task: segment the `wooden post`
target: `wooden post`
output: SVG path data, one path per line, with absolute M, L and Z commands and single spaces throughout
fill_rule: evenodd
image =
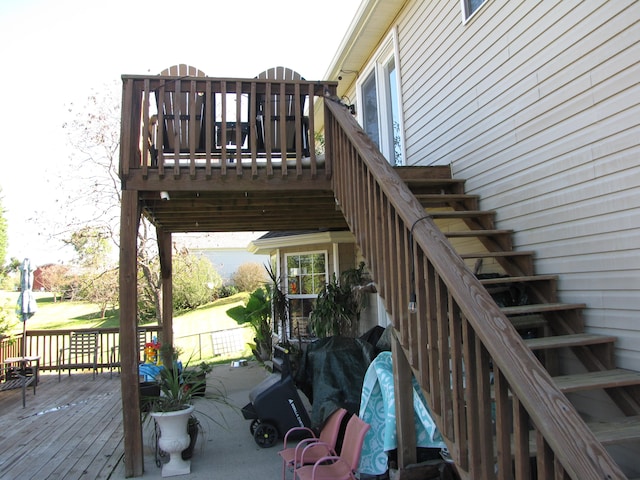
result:
M 172 240 L 172 234 L 158 228 L 157 233 L 161 275 L 162 301 L 162 345 L 173 345 L 173 322 L 172 283 L 172 252 L 171 248 Z M 171 365 L 173 360 L 171 357 L 171 350 L 164 350 L 165 355 L 162 359 L 165 365 Z
M 395 396 L 396 425 L 398 445 L 398 469 L 401 473 L 409 464 L 415 464 L 417 460 L 416 445 L 416 437 L 413 402 L 413 394 L 412 375 L 411 368 L 399 342 L 395 328 L 393 331 L 392 352 L 392 358 Z
M 123 407 L 124 451 L 125 477 L 133 477 L 142 476 L 144 470 L 143 457 L 142 427 L 140 411 L 140 405 L 138 360 L 137 311 L 137 235 L 140 217 L 138 206 L 138 191 L 124 190 L 122 193 L 121 208 L 120 246 L 119 292 L 120 300 L 120 341 L 121 363 L 121 391 Z

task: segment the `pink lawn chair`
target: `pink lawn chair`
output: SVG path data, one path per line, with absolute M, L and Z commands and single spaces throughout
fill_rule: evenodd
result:
M 305 462 L 312 464 L 319 458 L 328 455 L 336 455 L 335 449 L 342 421 L 347 413 L 345 409 L 339 408 L 330 415 L 321 430 L 319 436 L 316 437 L 314 431 L 307 427 L 295 427 L 290 429 L 284 437 L 284 449 L 278 452 L 283 462 L 282 479 L 285 480 L 287 468 L 296 468 L 301 465 L 300 461 L 303 451 L 305 452 Z M 287 443 L 289 435 L 295 435 L 306 431 L 313 436 L 301 440 L 293 447 L 287 447 Z
M 361 420 L 358 416 L 353 415 L 348 422 L 344 438 L 342 450 L 340 455 L 327 455 L 320 458 L 312 465 L 308 465 L 304 453 L 301 458 L 302 465 L 294 469 L 294 479 L 305 480 L 356 480 L 355 474 L 359 464 L 361 454 L 365 436 L 370 427 L 370 425 Z

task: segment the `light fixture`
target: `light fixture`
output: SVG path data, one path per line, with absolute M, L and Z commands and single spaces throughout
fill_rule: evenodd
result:
M 166 201 L 170 200 L 170 196 L 168 192 L 166 191 L 161 191 L 160 194 L 161 201 L 162 200 Z
M 411 264 L 410 271 L 410 285 L 411 289 L 408 307 L 409 314 L 415 314 L 417 311 L 417 299 L 415 281 L 415 268 L 414 257 L 413 234 L 413 230 L 417 223 L 426 219 L 431 218 L 428 214 L 415 220 L 412 225 L 410 229 L 409 239 L 410 247 L 410 260 Z

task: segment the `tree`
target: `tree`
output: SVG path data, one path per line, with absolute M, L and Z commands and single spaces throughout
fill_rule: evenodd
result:
M 243 306 L 237 306 L 227 310 L 227 315 L 236 321 L 240 326 L 249 323 L 254 331 L 254 339 L 255 345 L 252 345 L 252 350 L 257 359 L 261 361 L 265 361 L 271 359 L 272 343 L 271 316 L 272 308 L 271 298 L 267 289 L 260 287 L 251 293 L 245 305 Z
M 99 93 L 91 93 L 84 105 L 68 105 L 71 119 L 63 124 L 63 128 L 67 131 L 69 142 L 74 149 L 67 170 L 60 173 L 61 191 L 68 192 L 59 202 L 63 205 L 60 210 L 68 213 L 63 221 L 54 226 L 55 238 L 69 238 L 73 232 L 89 227 L 98 231 L 115 246 L 119 248 L 119 232 L 121 193 L 121 182 L 118 175 L 119 163 L 120 111 L 119 85 L 104 85 Z M 162 296 L 156 241 L 148 222 L 143 216 L 138 234 L 139 293 L 145 315 L 154 314 L 158 323 L 162 325 Z M 78 188 L 69 189 L 70 184 Z
M 185 248 L 181 250 L 174 255 L 173 264 L 173 307 L 176 312 L 194 309 L 211 301 L 215 290 L 222 284 L 222 279 L 211 263 L 206 257 L 193 255 Z
M 56 302 L 58 296 L 62 296 L 63 293 L 71 288 L 73 282 L 69 273 L 69 267 L 64 265 L 52 264 L 40 266 L 40 281 L 45 290 L 53 294 L 54 303 Z
M 251 262 L 248 262 L 241 264 L 231 278 L 233 284 L 237 287 L 239 291 L 247 292 L 251 292 L 263 285 L 264 285 L 268 278 L 264 268 L 262 264 Z
M 7 223 L 5 216 L 5 210 L 3 206 L 2 200 L 3 200 L 2 194 L 2 190 L 0 187 L 0 267 L 2 267 L 0 271 L 0 275 L 5 276 L 7 273 L 4 264 L 6 260 L 7 246 L 8 242 Z
M 88 226 L 73 232 L 68 242 L 72 245 L 76 253 L 78 263 L 84 269 L 81 277 L 80 296 L 85 300 L 98 304 L 101 311 L 102 318 L 104 318 L 109 307 L 115 308 L 118 302 L 119 283 L 117 267 L 113 266 L 109 256 L 111 249 L 108 233 L 97 227 Z

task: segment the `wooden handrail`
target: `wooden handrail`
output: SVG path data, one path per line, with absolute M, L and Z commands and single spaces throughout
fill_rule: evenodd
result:
M 463 478 L 530 479 L 530 449 L 535 447 L 538 472 L 545 478 L 561 478 L 565 474 L 576 480 L 625 478 L 619 468 L 586 425 L 572 405 L 529 349 L 488 293 L 458 255 L 407 187 L 345 108 L 329 100 L 325 104 L 326 148 L 333 153 L 332 180 L 336 199 L 360 247 L 395 328 L 402 348 L 426 397 L 440 431 Z M 410 313 L 408 304 L 414 293 L 418 312 Z

